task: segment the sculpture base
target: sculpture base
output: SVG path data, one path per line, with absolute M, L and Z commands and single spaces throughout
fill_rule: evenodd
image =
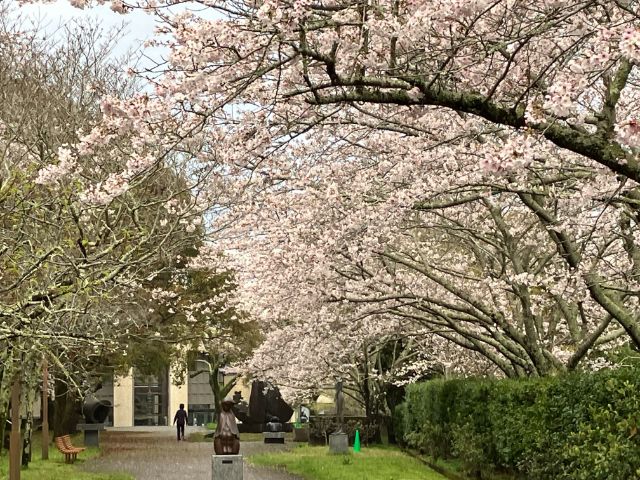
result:
M 307 427 L 308 428 L 294 428 L 293 431 L 294 436 L 293 439 L 294 442 L 308 442 L 309 440 L 309 430 L 311 430 Z
M 334 433 L 329 435 L 329 443 L 330 453 L 335 454 L 341 454 L 348 453 L 349 448 L 348 443 L 348 437 L 346 433 Z
M 272 444 L 270 443 L 279 444 L 284 444 L 285 442 L 285 432 L 263 432 L 264 438 L 264 443 L 267 444 Z
M 99 447 L 99 432 L 105 429 L 105 424 L 77 424 L 77 429 L 84 431 L 84 446 L 91 447 Z
M 243 480 L 243 455 L 212 455 L 212 480 Z

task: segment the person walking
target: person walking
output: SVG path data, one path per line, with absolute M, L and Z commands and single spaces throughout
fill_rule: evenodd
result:
M 184 404 L 181 403 L 179 406 L 179 410 L 176 413 L 174 417 L 173 424 L 177 426 L 177 441 L 184 440 L 185 425 L 188 417 L 187 413 L 184 409 Z

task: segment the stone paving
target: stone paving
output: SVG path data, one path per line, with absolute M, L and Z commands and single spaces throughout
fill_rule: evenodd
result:
M 100 457 L 86 461 L 82 467 L 84 470 L 96 472 L 118 472 L 131 474 L 138 480 L 177 480 L 182 478 L 192 480 L 211 480 L 211 456 L 213 452 L 212 443 L 204 442 L 176 441 L 174 427 L 153 427 L 142 429 L 111 429 L 101 434 L 100 443 L 102 453 Z M 244 480 L 299 480 L 299 478 L 276 470 L 248 466 L 246 457 L 259 452 L 287 449 L 291 445 L 266 445 L 261 442 L 242 442 L 240 453 L 245 456 L 244 473 Z M 187 436 L 197 430 L 193 427 L 188 427 Z

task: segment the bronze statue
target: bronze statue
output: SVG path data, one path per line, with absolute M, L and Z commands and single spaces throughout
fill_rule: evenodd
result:
M 214 435 L 214 450 L 216 455 L 235 455 L 239 453 L 240 448 L 239 431 L 236 422 L 235 414 L 230 410 L 234 404 L 233 400 L 226 399 L 221 402 L 222 411 L 219 413 L 217 426 Z
M 273 431 L 268 428 L 276 423 L 281 424 L 287 422 L 293 414 L 293 409 L 282 398 L 278 388 L 274 385 L 267 382 L 255 380 L 252 384 L 250 398 L 248 404 L 243 399 L 239 391 L 234 396 L 234 405 L 232 410 L 237 419 L 241 421 L 243 432 L 248 432 L 257 433 L 267 431 Z
M 342 433 L 344 426 L 344 395 L 342 390 L 343 386 L 343 382 L 341 380 L 337 381 L 335 386 L 336 390 L 335 398 L 336 414 L 338 425 L 338 429 L 336 433 Z

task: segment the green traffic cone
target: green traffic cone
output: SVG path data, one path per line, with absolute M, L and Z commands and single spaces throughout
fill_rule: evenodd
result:
M 353 447 L 353 451 L 356 452 L 360 452 L 361 449 L 360 438 L 359 430 L 356 430 L 355 435 L 354 443 Z

